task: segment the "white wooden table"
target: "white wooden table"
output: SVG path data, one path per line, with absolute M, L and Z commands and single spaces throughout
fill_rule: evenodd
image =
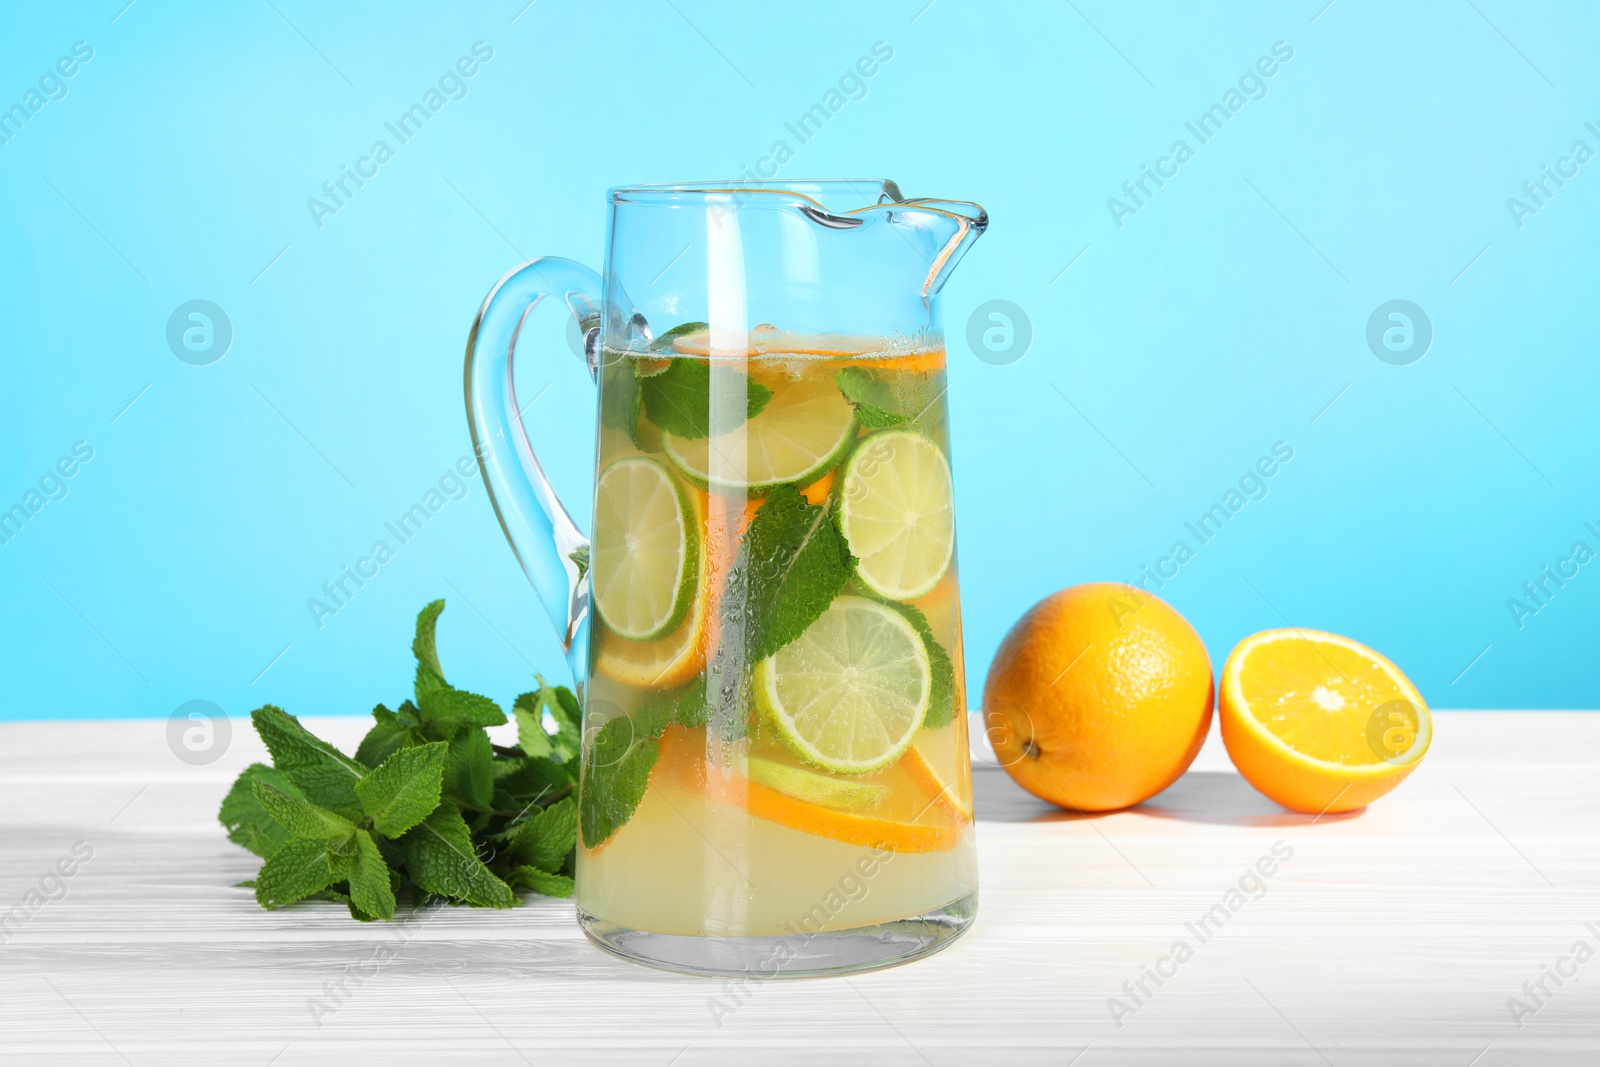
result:
M 1140 809 L 1096 818 L 1073 817 L 1034 801 L 992 765 L 975 771 L 982 881 L 979 920 L 964 939 L 930 960 L 861 976 L 759 985 L 747 991 L 622 963 L 585 942 L 565 901 L 534 898 L 510 913 L 440 907 L 398 924 L 358 925 L 332 904 L 265 912 L 235 883 L 252 876 L 258 861 L 226 840 L 213 813 L 236 771 L 264 754 L 247 722 L 237 721 L 229 752 L 210 767 L 188 767 L 167 750 L 164 721 L 0 725 L 0 919 L 32 890 L 58 896 L 0 934 L 0 1062 L 272 1065 L 421 1062 L 694 1064 L 802 1061 L 827 1064 L 1074 1063 L 1478 1065 L 1600 1063 L 1600 955 L 1580 965 L 1569 955 L 1580 940 L 1600 954 L 1600 713 L 1438 713 L 1434 748 L 1413 778 L 1365 813 L 1315 819 L 1278 810 L 1235 775 L 1215 734 L 1187 777 Z M 1293 854 L 1223 923 L 1191 930 L 1276 843 Z M 307 720 L 310 727 L 351 751 L 366 723 L 353 719 Z M 79 841 L 93 852 L 60 887 L 45 873 Z M 1522 987 L 1556 967 L 1577 973 L 1535 1001 Z M 713 998 L 739 1009 L 714 1024 Z M 1180 963 L 1170 952 L 1183 939 L 1194 953 Z M 1510 997 L 1531 1009 L 1513 1020 Z

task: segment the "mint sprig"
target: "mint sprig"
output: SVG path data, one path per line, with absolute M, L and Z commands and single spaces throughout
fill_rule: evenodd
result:
M 391 919 L 402 902 L 421 903 L 432 897 L 475 906 L 503 908 L 515 904 L 517 889 L 570 897 L 578 819 L 575 791 L 580 733 L 580 706 L 571 691 L 539 680 L 539 689 L 519 698 L 514 708 L 519 730 L 517 747 L 496 748 L 484 729 L 509 721 L 495 701 L 448 684 L 439 659 L 434 635 L 443 600 L 430 603 L 418 616 L 412 648 L 417 660 L 412 699 L 392 711 L 382 703 L 373 709 L 374 724 L 352 758 L 309 732 L 295 717 L 270 704 L 252 712 L 252 722 L 268 749 L 274 765 L 254 764 L 240 774 L 218 813 L 230 839 L 265 860 L 252 885 L 262 907 L 277 908 L 312 898 L 343 903 L 357 920 Z M 544 729 L 546 711 L 557 730 Z

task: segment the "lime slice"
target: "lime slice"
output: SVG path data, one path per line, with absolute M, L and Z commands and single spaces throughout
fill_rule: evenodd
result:
M 888 799 L 892 791 L 888 785 L 840 779 L 761 757 L 751 756 L 748 761 L 747 776 L 751 781 L 788 796 L 812 804 L 846 810 L 859 810 L 876 806 Z
M 862 442 L 845 466 L 840 507 L 840 528 L 857 563 L 857 575 L 872 591 L 890 600 L 911 600 L 929 594 L 944 576 L 953 556 L 955 539 L 951 472 L 945 456 L 931 440 L 914 432 L 897 430 L 874 434 Z
M 733 431 L 709 438 L 683 438 L 665 432 L 661 436 L 664 449 L 673 462 L 698 485 L 759 490 L 786 483 L 807 484 L 837 464 L 855 436 L 854 409 L 828 378 L 820 381 L 779 385 L 762 411 Z
M 893 763 L 906 751 L 928 712 L 932 688 L 932 670 L 923 640 L 911 624 L 891 607 L 863 597 L 841 596 L 798 638 L 755 666 L 755 699 L 767 726 L 783 745 L 805 761 L 834 773 L 865 774 Z
M 596 609 L 607 628 L 618 636 L 639 642 L 667 634 L 683 619 L 697 585 L 699 548 L 698 521 L 685 492 L 665 465 L 652 458 L 637 456 L 615 460 L 600 473 L 596 487 L 591 592 Z

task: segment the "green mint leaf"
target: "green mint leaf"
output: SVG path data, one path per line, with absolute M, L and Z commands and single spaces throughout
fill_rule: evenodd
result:
M 324 841 L 346 838 L 358 828 L 352 821 L 257 779 L 251 784 L 257 800 L 268 813 L 297 839 Z
M 446 743 L 437 742 L 420 746 L 400 749 L 391 755 L 354 787 L 364 811 L 379 833 L 392 838 L 399 837 L 431 813 L 440 803 L 447 748 Z
M 451 688 L 444 680 L 434 673 L 431 668 L 419 663 L 416 669 L 413 692 L 417 704 L 421 704 L 429 695 L 439 691 L 447 691 Z
M 925 727 L 936 728 L 948 725 L 954 717 L 954 669 L 951 657 L 934 635 L 925 615 L 913 605 L 898 603 L 888 604 L 906 618 L 921 636 L 929 657 L 932 676 L 930 704 L 924 723 Z
M 605 841 L 629 820 L 643 797 L 650 774 L 659 756 L 660 746 L 655 738 L 641 735 L 631 718 L 624 715 L 610 720 L 596 734 L 584 767 L 584 777 L 580 794 L 580 821 L 584 843 L 592 848 Z
M 264 858 L 269 857 L 291 839 L 291 834 L 266 809 L 256 797 L 253 788 L 256 781 L 265 782 L 291 796 L 302 797 L 301 791 L 284 774 L 259 762 L 250 766 L 241 773 L 220 806 L 218 818 L 228 832 L 229 840 Z
M 351 861 L 332 852 L 328 841 L 295 839 L 288 842 L 265 861 L 255 880 L 255 898 L 264 908 L 276 908 L 302 900 L 321 892 L 342 879 Z
M 535 677 L 541 687 L 535 692 L 518 699 L 543 732 L 543 713 L 548 711 L 557 728 L 554 735 L 546 734 L 551 745 L 550 757 L 563 764 L 569 763 L 577 757 L 581 750 L 582 728 L 582 710 L 574 694 L 564 686 L 550 686 L 537 672 Z
M 544 728 L 542 720 L 543 704 L 539 690 L 522 694 L 515 699 L 513 713 L 517 725 L 519 747 L 526 757 L 548 757 L 552 751 L 551 738 Z
M 578 812 L 576 803 L 569 797 L 545 809 L 535 809 L 519 823 L 510 841 L 509 851 L 512 859 L 519 864 L 528 865 L 553 873 L 560 872 L 576 844 Z
M 444 609 L 446 603 L 442 598 L 427 604 L 418 615 L 416 622 L 416 631 L 412 649 L 420 667 L 425 669 L 438 679 L 439 683 L 444 684 L 445 677 L 439 662 L 436 647 L 435 634 L 437 619 Z
M 723 367 L 713 368 L 709 361 L 692 358 L 674 358 L 665 370 L 641 382 L 645 410 L 653 424 L 663 431 L 685 438 L 705 438 L 712 434 L 711 397 L 714 391 L 720 397 L 737 397 L 742 387 L 746 398 L 745 409 L 739 423 L 758 414 L 772 397 L 771 390 L 750 379 L 740 371 Z M 718 417 L 716 429 L 720 433 L 736 429 L 738 425 L 721 425 L 725 417 Z M 717 415 L 722 416 L 721 405 Z
M 655 694 L 645 699 L 633 713 L 636 728 L 642 736 L 659 737 L 667 726 L 676 723 L 689 727 L 703 726 L 710 718 L 710 709 L 706 697 L 706 677 L 703 673 L 693 681 L 679 688 Z
M 304 729 L 297 719 L 275 706 L 267 705 L 252 712 L 252 723 L 271 754 L 274 766 L 294 783 L 311 803 L 347 815 L 360 812 L 360 803 L 354 792 L 354 784 L 366 774 L 368 769 Z
M 358 747 L 355 756 L 357 761 L 368 767 L 377 767 L 397 751 L 423 743 L 415 727 L 404 720 L 401 716 L 379 704 L 373 710 L 374 724 Z
M 573 779 L 559 763 L 547 758 L 525 758 L 521 759 L 498 759 L 494 764 L 496 796 L 504 796 L 514 802 L 502 806 L 520 809 L 527 805 L 542 802 L 551 803 L 572 791 Z M 495 806 L 502 807 L 497 799 Z
M 448 758 L 445 773 L 446 788 L 456 799 L 473 808 L 487 808 L 491 803 L 494 789 L 493 762 L 493 749 L 486 733 L 479 726 L 460 730 L 448 743 Z
M 632 367 L 633 359 L 618 354 L 606 353 L 613 362 L 603 371 L 600 389 L 601 393 L 600 416 L 603 426 L 623 431 L 631 438 L 637 434 L 643 399 L 641 387 Z
M 519 889 L 528 889 L 546 896 L 566 898 L 573 894 L 573 878 L 564 875 L 547 872 L 538 868 L 529 866 L 519 866 L 511 869 L 509 876 L 511 883 Z
M 855 407 L 858 421 L 866 427 L 873 429 L 890 427 L 906 421 L 905 415 L 892 409 L 893 400 L 888 389 L 867 369 L 848 366 L 837 373 L 836 382 L 845 398 Z
M 396 902 L 390 878 L 390 870 L 371 835 L 365 829 L 356 833 L 354 852 L 348 876 L 349 904 L 352 914 L 360 919 L 362 914 L 387 920 L 393 918 Z
M 498 704 L 489 698 L 463 690 L 451 688 L 434 689 L 421 695 L 418 702 L 423 723 L 432 724 L 475 727 L 500 726 L 508 721 Z
M 784 485 L 773 490 L 758 510 L 744 536 L 727 579 L 721 610 L 725 634 L 744 632 L 746 663 L 752 665 L 801 635 L 827 609 L 849 578 L 849 555 L 825 505 L 811 506 L 793 485 Z
M 402 840 L 405 851 L 406 871 L 411 880 L 424 891 L 478 906 L 504 908 L 513 906 L 515 899 L 510 887 L 493 874 L 479 859 L 468 827 L 455 803 L 446 799 L 421 823 L 408 832 Z
M 654 339 L 648 347 L 649 351 L 658 353 L 673 351 L 673 343 L 678 337 L 709 330 L 709 324 L 705 322 L 692 321 L 679 324 Z

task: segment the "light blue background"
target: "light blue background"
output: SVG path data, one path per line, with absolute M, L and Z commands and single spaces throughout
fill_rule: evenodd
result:
M 0 103 L 13 103 L 79 39 L 96 54 L 0 153 L 0 502 L 9 507 L 78 439 L 95 455 L 0 553 L 0 718 L 166 716 L 184 700 L 211 699 L 236 715 L 269 700 L 299 714 L 360 713 L 407 692 L 411 617 L 428 598 L 447 597 L 440 646 L 452 680 L 509 701 L 534 668 L 565 677 L 556 644 L 476 481 L 319 631 L 305 605 L 468 450 L 460 362 L 470 319 L 494 279 L 527 256 L 556 253 L 599 265 L 608 185 L 732 176 L 762 155 L 878 39 L 895 56 L 784 169 L 783 177 L 886 175 L 914 194 L 982 201 L 993 221 L 946 291 L 970 694 L 1010 622 L 1047 592 L 1081 581 L 1134 578 L 1280 439 L 1295 456 L 1161 591 L 1202 633 L 1217 664 L 1245 634 L 1286 623 L 1341 631 L 1386 651 L 1439 707 L 1573 707 L 1597 705 L 1600 566 L 1588 565 L 1519 630 L 1506 602 L 1599 522 L 1595 314 L 1600 161 L 1590 163 L 1519 230 L 1505 202 L 1600 121 L 1600 11 L 1588 4 L 1334 2 L 1131 5 L 970 2 L 768 5 L 686 0 L 599 5 L 560 0 L 459 5 L 189 4 L 8 4 L 0 47 Z M 592 471 L 592 385 L 547 319 L 553 356 L 527 371 L 549 390 L 529 412 L 540 456 L 569 503 L 586 502 Z M 480 39 L 495 58 L 321 230 L 305 204 Z M 1421 304 L 1435 327 L 1431 351 L 1410 367 L 1381 363 L 1363 338 L 1372 309 L 1395 297 Z M 163 338 L 173 308 L 198 297 L 225 307 L 235 334 L 225 359 L 203 368 L 178 361 Z M 999 297 L 1031 316 L 1033 347 L 1009 367 L 980 362 L 963 340 L 972 309 Z M 1280 39 L 1295 54 L 1212 142 L 1198 147 L 1184 129 Z M 1197 155 L 1119 230 L 1105 202 L 1182 136 Z

